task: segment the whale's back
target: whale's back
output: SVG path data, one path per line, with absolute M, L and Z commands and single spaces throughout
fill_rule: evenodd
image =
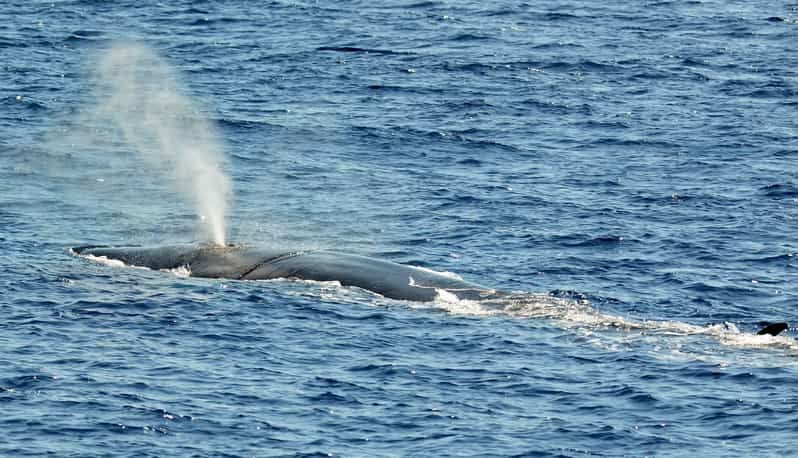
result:
M 438 290 L 446 290 L 462 298 L 474 299 L 483 297 L 491 291 L 453 276 L 420 268 L 368 257 L 327 251 L 292 251 L 243 246 L 184 245 L 152 247 L 78 247 L 73 249 L 76 253 L 117 260 L 129 265 L 146 267 L 159 270 L 187 267 L 193 277 L 223 278 L 247 280 L 290 278 L 319 281 L 336 281 L 345 286 L 354 286 L 374 292 L 393 299 L 419 301 L 433 301 L 438 294 Z
M 248 279 L 295 278 L 319 281 L 338 281 L 344 286 L 356 286 L 395 299 L 419 301 L 431 301 L 436 297 L 438 288 L 454 292 L 468 292 L 470 297 L 486 289 L 453 276 L 415 267 L 363 256 L 325 251 L 316 251 L 293 256 L 289 256 L 263 264 L 243 278 Z

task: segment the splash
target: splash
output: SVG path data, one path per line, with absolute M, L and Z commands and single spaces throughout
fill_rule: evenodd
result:
M 126 140 L 150 167 L 164 173 L 177 193 L 193 205 L 198 217 L 201 236 L 209 242 L 220 245 L 225 243 L 227 213 L 231 190 L 230 180 L 223 170 L 224 155 L 213 124 L 201 116 L 198 109 L 182 88 L 177 74 L 161 56 L 143 45 L 126 43 L 114 45 L 102 54 L 95 75 L 101 99 L 96 114 L 112 121 L 119 129 Z
M 675 343 L 684 344 L 677 339 L 704 336 L 712 338 L 727 346 L 749 348 L 765 348 L 786 350 L 791 354 L 798 352 L 798 341 L 788 336 L 759 335 L 741 331 L 734 323 L 722 323 L 703 326 L 683 322 L 651 320 L 640 321 L 601 312 L 592 306 L 588 301 L 558 297 L 540 293 L 516 293 L 500 294 L 495 297 L 478 300 L 461 299 L 447 290 L 437 290 L 437 296 L 433 306 L 453 314 L 485 316 L 507 315 L 524 318 L 552 320 L 565 328 L 569 328 L 594 337 L 595 343 L 602 345 L 600 335 L 608 339 L 612 334 L 594 332 L 602 330 L 619 330 L 621 335 L 632 337 L 636 336 L 654 339 L 658 349 Z

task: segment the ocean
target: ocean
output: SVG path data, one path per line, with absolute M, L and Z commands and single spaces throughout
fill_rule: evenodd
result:
M 795 326 L 778 337 L 754 335 L 762 326 L 776 322 L 798 323 L 798 57 L 798 3 L 751 1 L 437 1 L 333 2 L 328 0 L 121 2 L 11 0 L 0 7 L 0 354 L 0 456 L 228 456 L 441 456 L 795 456 L 798 443 L 798 340 Z M 520 300 L 496 305 L 441 296 L 433 303 L 402 302 L 334 283 L 291 280 L 247 281 L 187 277 L 183 272 L 108 265 L 75 255 L 69 248 L 89 244 L 145 246 L 205 240 L 203 194 L 219 189 L 220 179 L 229 184 L 222 232 L 227 242 L 342 251 L 456 274 L 468 281 L 513 293 Z M 116 79 L 149 74 L 144 86 L 114 86 L 103 66 L 114 49 L 138 49 L 159 63 L 153 68 L 123 54 L 111 66 Z M 196 184 L 203 161 L 181 154 L 207 139 L 221 178 Z M 145 101 L 157 107 L 145 123 L 133 115 Z M 119 111 L 120 94 L 133 110 Z

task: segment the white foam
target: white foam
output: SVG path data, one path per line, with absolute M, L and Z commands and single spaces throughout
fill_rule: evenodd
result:
M 291 278 L 280 278 L 275 280 L 290 281 L 296 283 L 318 286 L 318 287 L 327 288 L 343 289 L 345 287 L 338 281 L 326 281 L 310 280 Z
M 454 314 L 481 316 L 505 315 L 523 318 L 548 319 L 563 327 L 573 329 L 583 335 L 588 336 L 593 343 L 612 349 L 617 347 L 621 342 L 604 334 L 598 335 L 597 331 L 612 329 L 624 331 L 622 339 L 638 339 L 642 336 L 648 339 L 653 339 L 654 346 L 673 346 L 670 338 L 685 338 L 693 336 L 708 336 L 727 346 L 750 348 L 786 349 L 792 352 L 798 351 L 798 341 L 788 336 L 757 335 L 752 333 L 742 332 L 734 323 L 724 323 L 702 326 L 678 321 L 656 320 L 635 320 L 616 315 L 604 313 L 594 308 L 586 301 L 577 301 L 554 297 L 544 294 L 516 293 L 503 297 L 480 300 L 471 300 L 459 299 L 454 293 L 444 290 L 436 290 L 437 294 L 434 303 L 436 307 Z M 674 344 L 678 347 L 682 344 Z
M 119 260 L 109 258 L 105 256 L 96 256 L 89 254 L 84 255 L 79 255 L 84 258 L 104 265 L 117 268 L 122 267 L 131 267 Z
M 436 289 L 436 295 L 434 302 L 436 307 L 447 311 L 451 313 L 456 314 L 479 316 L 487 316 L 497 314 L 497 311 L 484 307 L 481 301 L 460 299 L 452 292 L 442 289 Z
M 163 271 L 172 273 L 173 274 L 179 277 L 185 278 L 191 276 L 191 271 L 189 267 L 187 266 L 179 266 L 179 267 L 171 269 L 163 269 Z
M 131 265 L 116 259 L 111 259 L 105 256 L 97 256 L 90 254 L 78 254 L 70 249 L 70 252 L 91 261 L 115 268 L 136 268 L 138 269 L 153 270 L 148 267 Z M 180 266 L 172 269 L 161 269 L 162 272 L 167 272 L 183 278 L 190 277 L 192 272 L 188 266 Z

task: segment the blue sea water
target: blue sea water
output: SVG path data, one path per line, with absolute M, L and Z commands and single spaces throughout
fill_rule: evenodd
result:
M 798 54 L 798 4 L 751 1 L 528 2 L 362 1 L 10 2 L 0 5 L 0 418 L 0 456 L 794 456 L 798 443 L 798 346 L 794 327 L 778 338 L 751 335 L 767 321 L 798 323 Z M 163 272 L 98 264 L 69 253 L 78 244 L 155 244 L 192 241 L 196 236 L 195 211 L 109 127 L 82 115 L 96 100 L 92 70 L 102 52 L 116 41 L 134 41 L 155 49 L 177 70 L 201 116 L 218 125 L 234 190 L 229 235 L 237 242 L 336 249 L 459 274 L 469 281 L 527 296 L 527 300 L 501 307 L 442 299 L 432 305 L 395 301 L 332 284 L 292 281 L 244 282 L 190 278 Z

